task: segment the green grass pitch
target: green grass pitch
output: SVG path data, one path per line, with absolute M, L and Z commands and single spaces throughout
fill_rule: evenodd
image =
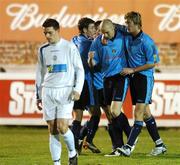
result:
M 131 157 L 104 157 L 104 154 L 111 152 L 111 144 L 110 139 L 107 132 L 104 127 L 98 129 L 98 131 L 93 142 L 101 149 L 102 153 L 98 154 L 94 154 L 87 150 L 83 150 L 81 155 L 79 157 L 79 165 L 180 165 L 180 129 L 161 129 L 160 134 L 166 145 L 167 145 L 168 151 L 166 154 L 156 157 L 152 157 L 146 156 L 151 150 L 154 146 L 152 141 L 148 134 L 147 130 L 144 128 L 141 134 L 137 145 Z M 0 165 L 53 165 L 50 155 L 48 145 L 48 133 L 46 127 L 12 127 L 0 126 Z M 62 155 L 61 159 L 62 165 L 67 165 L 68 160 L 66 147 L 62 139 L 63 148 Z M 126 141 L 126 138 L 123 139 Z

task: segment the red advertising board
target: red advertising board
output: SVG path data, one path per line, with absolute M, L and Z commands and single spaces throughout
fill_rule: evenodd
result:
M 3 125 L 46 125 L 42 118 L 42 112 L 37 110 L 35 103 L 35 94 L 34 92 L 35 88 L 34 84 L 34 80 L 35 74 L 21 74 L 1 73 L 0 76 L 0 124 Z M 155 79 L 156 79 L 154 87 L 153 96 L 153 102 L 151 105 L 151 109 L 152 113 L 155 117 L 159 126 L 168 127 L 180 127 L 180 100 L 179 102 L 180 94 L 180 74 L 165 74 L 161 73 L 159 74 L 155 74 Z M 130 94 L 128 93 L 125 103 L 123 107 L 124 111 L 127 115 L 131 124 L 133 123 L 133 108 L 131 103 Z M 101 118 L 100 125 L 106 125 L 107 121 L 104 113 Z M 88 118 L 88 114 L 86 111 L 84 114 L 83 122 Z

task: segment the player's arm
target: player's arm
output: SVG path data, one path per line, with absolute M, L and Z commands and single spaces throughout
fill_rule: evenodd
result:
M 118 31 L 120 31 L 125 34 L 129 34 L 128 31 L 127 26 L 119 24 L 114 23 L 115 29 Z
M 156 57 L 157 51 L 155 51 L 155 46 L 156 45 L 145 42 L 143 46 L 144 46 L 143 50 L 146 57 L 146 64 L 144 64 L 144 65 L 133 68 L 124 68 L 122 72 L 121 71 L 121 75 L 125 75 L 124 76 L 126 75 L 133 74 L 137 72 L 141 72 L 141 71 L 150 69 L 155 67 L 158 61 L 158 59 Z
M 38 61 L 36 67 L 36 76 L 35 83 L 36 87 L 35 91 L 36 95 L 36 104 L 38 109 L 41 110 L 42 110 L 42 100 L 41 96 L 42 90 L 42 84 L 44 80 L 45 70 L 45 68 L 43 66 L 43 62 L 42 58 L 43 58 L 41 55 L 40 51 L 38 51 Z
M 92 42 L 88 55 L 88 63 L 91 69 L 93 69 L 94 72 L 100 72 L 101 70 L 100 60 L 100 56 L 98 50 L 99 50 L 98 47 L 98 41 L 96 38 L 96 40 Z
M 71 94 L 70 95 L 70 99 L 76 101 L 74 100 L 79 100 L 81 92 L 83 87 L 85 76 L 84 70 L 81 58 L 78 50 L 75 45 L 72 44 L 71 47 L 71 54 L 73 66 L 75 70 L 75 77 L 76 77 L 75 81 L 75 85 L 73 90 Z

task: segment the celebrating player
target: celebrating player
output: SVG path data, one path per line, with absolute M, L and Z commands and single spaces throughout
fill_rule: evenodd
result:
M 155 143 L 156 147 L 152 151 L 150 154 L 155 156 L 165 152 L 167 150 L 160 137 L 157 128 L 155 120 L 150 112 L 149 105 L 151 103 L 151 99 L 154 82 L 153 74 L 156 63 L 159 62 L 159 59 L 156 46 L 153 40 L 146 34 L 142 30 L 142 26 L 141 15 L 137 12 L 133 12 L 126 13 L 125 18 L 129 34 L 131 35 L 126 36 L 125 41 L 126 46 L 128 54 L 127 56 L 129 68 L 124 68 L 120 74 L 124 76 L 130 75 L 130 87 L 133 104 L 135 105 L 135 113 L 134 115 L 135 121 L 126 145 L 119 149 L 121 153 L 126 156 L 130 156 L 132 147 L 136 138 L 137 138 L 140 133 L 143 126 L 143 120 L 145 121 L 148 131 L 150 135 Z
M 94 38 L 96 31 L 93 20 L 89 18 L 85 17 L 80 19 L 78 23 L 78 27 L 80 34 L 77 36 L 73 37 L 72 41 L 77 47 L 80 53 L 83 64 L 83 65 L 85 72 L 85 80 L 82 92 L 80 98 L 80 100 L 76 101 L 74 105 L 74 113 L 75 118 L 72 124 L 72 132 L 74 133 L 75 139 L 75 143 L 76 149 L 79 153 L 80 154 L 84 136 L 88 136 L 86 138 L 86 143 L 85 148 L 89 148 L 92 152 L 96 153 L 100 153 L 100 151 L 93 143 L 93 139 L 98 128 L 98 126 L 100 119 L 101 111 L 95 107 L 94 92 L 93 79 L 91 71 L 87 62 L 89 49 Z M 80 134 L 82 117 L 83 115 L 83 110 L 86 110 L 84 109 L 88 109 L 91 115 L 90 119 L 87 124 L 88 125 L 84 125 L 84 126 L 87 131 L 84 132 Z M 84 128 L 81 129 L 84 130 Z
M 89 58 L 89 62 L 90 66 L 94 68 L 94 70 L 101 71 L 104 75 L 104 89 L 105 103 L 108 107 L 108 108 L 111 113 L 112 117 L 112 126 L 115 133 L 113 136 L 114 145 L 115 145 L 113 152 L 107 156 L 118 156 L 121 154 L 115 149 L 122 146 L 123 142 L 122 131 L 126 131 L 125 132 L 128 137 L 131 129 L 128 122 L 127 118 L 123 112 L 121 112 L 121 107 L 126 95 L 128 85 L 128 81 L 127 77 L 122 76 L 119 74 L 125 66 L 127 68 L 127 64 L 125 54 L 124 36 L 121 31 L 117 30 L 111 20 L 106 19 L 102 21 L 100 27 L 101 35 L 98 36 L 92 44 L 90 50 L 93 55 Z

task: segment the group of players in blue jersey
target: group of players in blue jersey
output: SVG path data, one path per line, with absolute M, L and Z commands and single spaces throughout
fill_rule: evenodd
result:
M 137 12 L 132 11 L 127 13 L 125 16 L 125 22 L 127 26 L 123 26 L 115 23 L 108 19 L 96 22 L 89 18 L 85 17 L 80 19 L 78 23 L 79 35 L 72 38 L 72 41 L 77 47 L 81 56 L 82 61 L 85 72 L 85 79 L 83 89 L 79 100 L 75 102 L 73 110 L 74 114 L 74 118 L 71 129 L 75 138 L 75 147 L 80 155 L 82 147 L 89 149 L 94 153 L 100 153 L 101 151 L 94 145 L 93 140 L 99 124 L 101 113 L 101 107 L 104 111 L 108 120 L 108 124 L 107 129 L 112 142 L 112 152 L 104 156 L 130 156 L 136 144 L 144 122 L 151 137 L 155 144 L 155 148 L 150 153 L 150 155 L 155 156 L 166 152 L 167 150 L 159 134 L 155 120 L 150 111 L 149 104 L 151 103 L 151 99 L 154 81 L 153 74 L 155 65 L 159 62 L 159 58 L 157 48 L 154 42 L 147 34 L 142 31 L 141 15 Z M 132 127 L 130 125 L 126 116 L 122 110 L 122 106 L 125 99 L 128 87 L 130 87 L 130 91 L 133 105 L 135 105 L 134 116 L 135 121 Z M 88 110 L 91 116 L 84 126 L 81 126 L 81 124 L 84 109 Z M 124 145 L 123 136 L 123 131 L 127 137 L 127 143 Z
M 60 137 L 61 135 L 68 149 L 69 165 L 78 165 L 78 154 L 81 154 L 82 147 L 89 149 L 94 153 L 102 152 L 94 145 L 93 140 L 98 127 L 101 115 L 101 108 L 105 112 L 108 122 L 107 128 L 112 144 L 112 151 L 104 156 L 130 156 L 134 149 L 143 126 L 144 121 L 148 131 L 155 144 L 155 148 L 148 155 L 155 156 L 165 153 L 167 149 L 159 135 L 156 122 L 150 111 L 151 98 L 154 82 L 153 74 L 155 65 L 159 62 L 159 58 L 157 48 L 153 40 L 146 34 L 142 30 L 141 15 L 137 12 L 132 11 L 127 13 L 124 18 L 127 26 L 116 24 L 108 19 L 96 22 L 89 18 L 85 17 L 80 19 L 78 23 L 79 35 L 72 38 L 72 43 L 64 39 L 59 35 L 60 28 L 59 24 L 55 19 L 49 18 L 45 20 L 42 26 L 47 43 L 43 44 L 38 51 L 38 60 L 36 72 L 36 93 L 37 99 L 36 103 L 39 110 L 43 110 L 43 117 L 47 122 L 49 133 L 49 148 L 54 165 L 61 165 L 61 157 L 62 147 Z M 135 107 L 134 114 L 134 125 L 131 127 L 126 116 L 122 110 L 122 106 L 125 99 L 128 87 L 130 88 L 132 102 Z M 81 124 L 84 110 L 88 110 L 91 116 L 89 120 L 82 127 Z M 72 108 L 74 113 L 74 118 L 71 129 L 69 129 L 69 121 L 72 117 Z M 123 140 L 123 131 L 127 137 L 126 145 Z

